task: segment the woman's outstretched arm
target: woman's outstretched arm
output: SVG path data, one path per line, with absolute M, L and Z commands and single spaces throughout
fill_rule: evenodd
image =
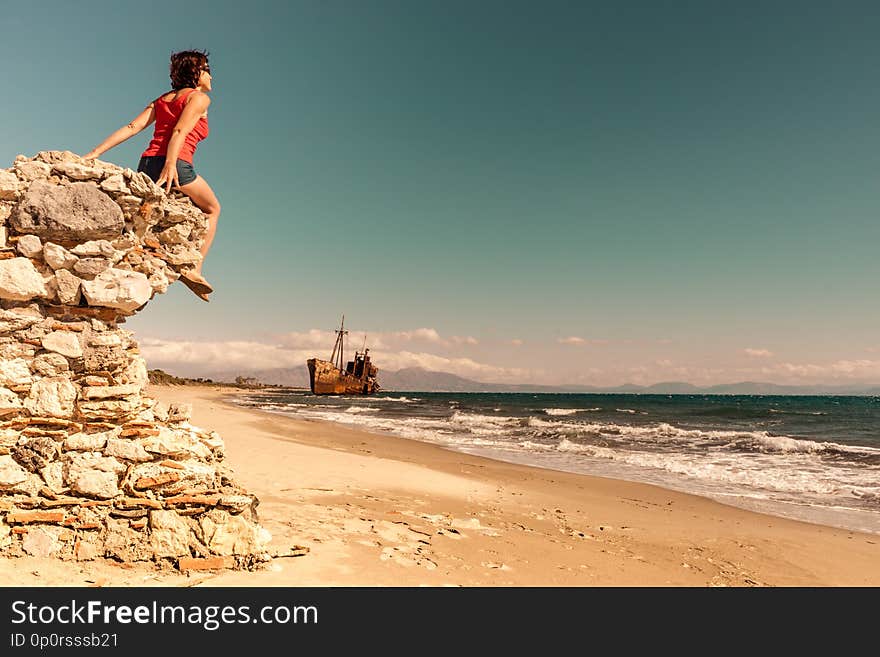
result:
M 151 102 L 133 121 L 117 130 L 109 136 L 99 145 L 83 156 L 86 160 L 96 158 L 101 154 L 121 143 L 143 130 L 155 121 L 154 103 Z

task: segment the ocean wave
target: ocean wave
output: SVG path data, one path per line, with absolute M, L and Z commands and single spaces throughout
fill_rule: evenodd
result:
M 780 409 L 770 408 L 768 412 L 772 413 L 794 415 L 820 416 L 824 416 L 829 414 L 827 412 L 819 411 L 789 411 Z
M 350 406 L 344 411 L 347 413 L 371 413 L 380 412 L 380 409 L 373 407 L 365 406 Z
M 624 438 L 652 444 L 658 447 L 667 445 L 671 447 L 697 443 L 704 448 L 726 449 L 753 452 L 805 453 L 852 456 L 870 460 L 877 459 L 880 464 L 880 448 L 848 445 L 827 441 L 823 442 L 781 435 L 772 435 L 765 431 L 744 431 L 685 429 L 667 423 L 639 426 L 611 423 L 592 423 L 556 422 L 529 417 L 528 427 L 553 431 L 561 435 L 584 437 Z
M 504 432 L 513 428 L 519 426 L 519 418 L 504 416 L 492 416 L 463 412 L 456 409 L 448 420 L 451 426 L 468 430 L 472 433 L 480 433 L 482 434 Z
M 553 416 L 563 416 L 572 415 L 578 413 L 579 409 L 548 408 L 547 408 L 542 410 L 545 414 Z
M 600 446 L 580 444 L 564 439 L 556 446 L 559 451 L 579 454 L 590 457 L 615 461 L 642 468 L 655 468 L 694 479 L 787 493 L 858 497 L 863 500 L 868 496 L 880 493 L 880 487 L 875 486 L 877 473 L 863 472 L 857 474 L 847 470 L 847 481 L 837 480 L 835 471 L 830 468 L 821 468 L 802 454 L 796 456 L 804 460 L 799 467 L 788 459 L 780 461 L 777 457 L 767 456 L 761 462 L 743 463 L 742 459 L 734 455 L 708 455 L 676 453 L 646 452 L 629 452 Z M 861 491 L 858 496 L 853 491 Z

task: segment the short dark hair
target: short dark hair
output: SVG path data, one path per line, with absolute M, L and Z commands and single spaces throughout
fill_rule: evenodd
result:
M 208 52 L 200 50 L 186 50 L 178 52 L 172 54 L 170 61 L 170 75 L 172 86 L 174 90 L 197 86 L 201 70 L 208 62 Z

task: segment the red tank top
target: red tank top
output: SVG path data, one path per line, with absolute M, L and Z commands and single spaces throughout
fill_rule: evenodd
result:
M 163 100 L 164 94 L 154 101 L 155 125 L 153 137 L 147 148 L 141 156 L 166 156 L 169 143 L 174 129 L 184 109 L 187 99 L 194 89 L 190 89 L 169 102 Z M 198 142 L 206 138 L 209 133 L 208 120 L 204 117 L 200 117 L 194 127 L 186 137 L 178 156 L 179 159 L 192 164 L 193 156 Z

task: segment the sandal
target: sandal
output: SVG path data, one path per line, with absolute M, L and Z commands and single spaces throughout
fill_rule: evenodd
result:
M 199 274 L 193 270 L 185 270 L 180 272 L 180 280 L 200 298 L 209 302 L 208 295 L 213 292 L 213 288 L 208 281 Z

